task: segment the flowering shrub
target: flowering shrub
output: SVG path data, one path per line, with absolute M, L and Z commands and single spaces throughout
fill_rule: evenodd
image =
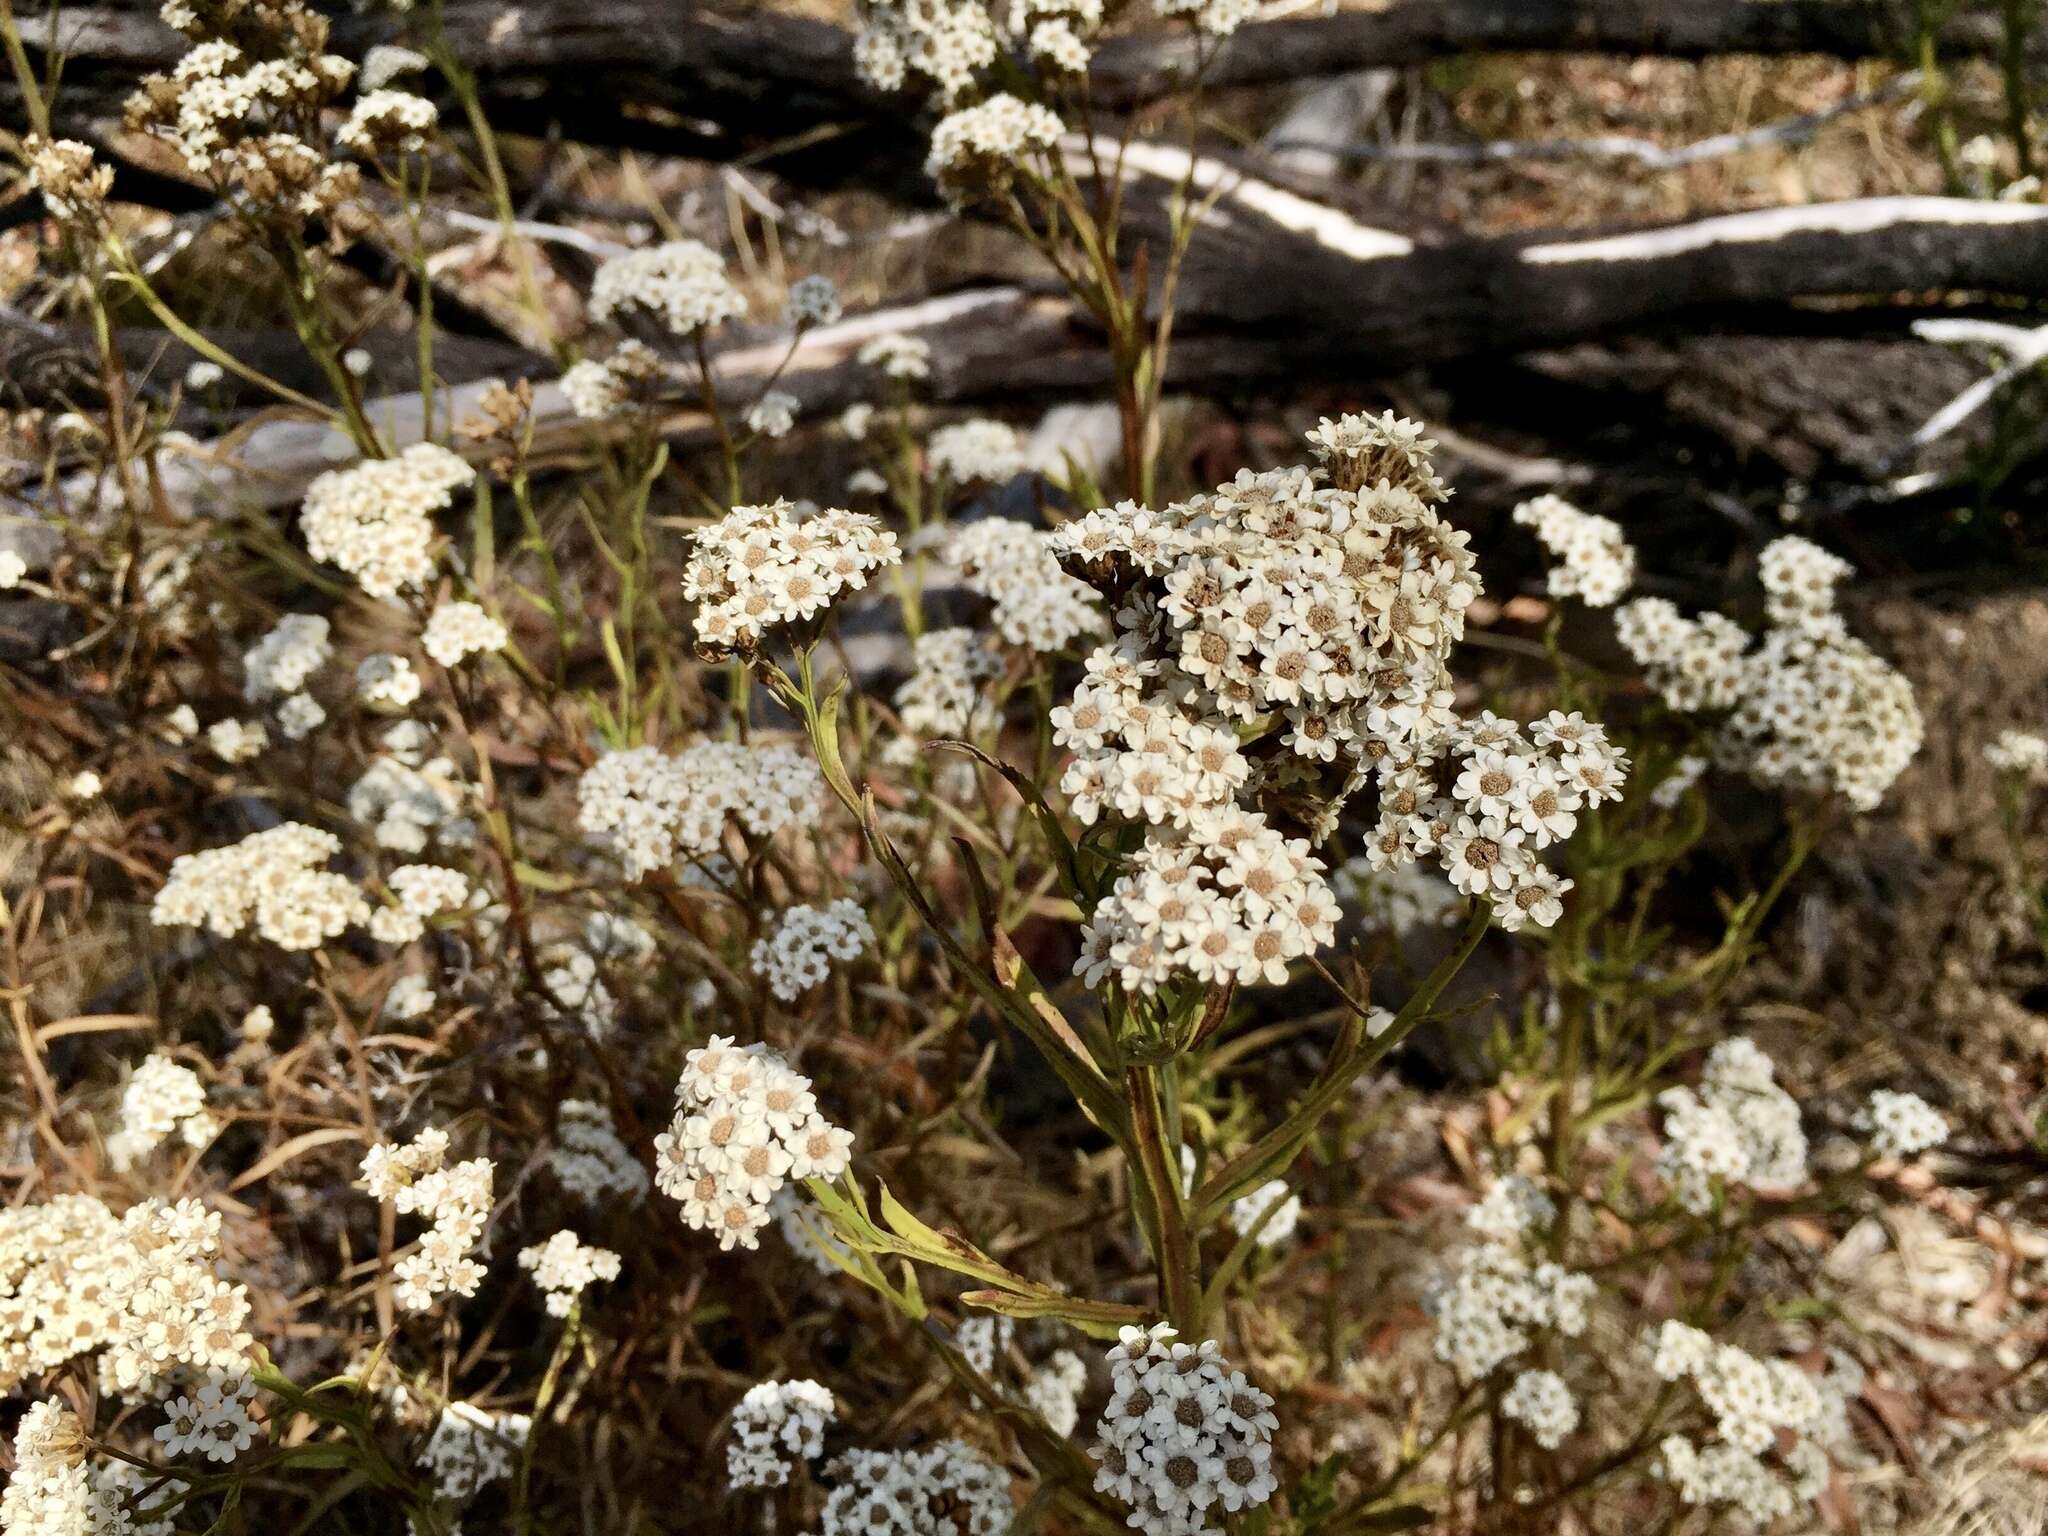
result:
M 545 440 L 534 388 L 496 384 L 437 414 L 427 315 L 416 418 L 376 408 L 332 300 L 330 251 L 394 206 L 430 283 L 417 217 L 444 138 L 425 75 L 477 108 L 432 7 L 356 69 L 298 0 L 168 4 L 162 18 L 192 45 L 130 103 L 130 128 L 179 158 L 280 285 L 326 400 L 292 391 L 184 325 L 131 247 L 92 149 L 39 136 L 22 147 L 52 223 L 49 254 L 107 340 L 114 282 L 202 349 L 193 392 L 234 375 L 319 423 L 327 458 L 283 520 L 171 518 L 150 489 L 191 445 L 112 359 L 93 501 L 57 521 L 55 555 L 0 552 L 0 586 L 73 619 L 76 635 L 6 682 L 17 756 L 36 765 L 0 909 L 0 975 L 15 1073 L 0 1241 L 0 1386 L 14 1399 L 4 1532 L 667 1530 L 727 1521 L 852 1536 L 1139 1530 L 1155 1535 L 1854 1526 L 1848 1473 L 1907 1458 L 1901 1363 L 1839 1310 L 1817 1265 L 1789 1258 L 1945 1168 L 1948 1118 L 1903 1086 L 1840 1110 L 1732 1018 L 1801 866 L 1883 804 L 1926 734 L 1912 683 L 1857 632 L 1849 562 L 1796 535 L 1761 544 L 1762 630 L 1636 591 L 1659 563 L 1616 522 L 1545 495 L 1489 529 L 1454 500 L 1423 426 L 1385 411 L 1324 417 L 1286 460 L 1164 495 L 1159 430 L 1175 276 L 1199 209 L 1186 180 L 1149 278 L 1122 261 L 1085 82 L 1105 10 L 1069 0 L 865 4 L 855 63 L 866 84 L 931 105 L 928 170 L 948 200 L 1017 228 L 1099 320 L 1123 448 L 1121 498 L 995 419 L 935 420 L 927 339 L 862 329 L 822 276 L 800 276 L 772 303 L 712 245 L 680 236 L 601 257 L 580 300 L 589 331 Z M 719 354 L 838 325 L 874 396 L 821 428 L 787 364 L 739 389 Z M 1714 769 L 1768 794 L 1772 868 L 1712 903 L 1670 898 L 1735 878 L 1705 850 Z M 1500 666 L 1486 576 L 1527 529 L 1544 552 L 1549 630 Z M 1484 1017 L 1484 1091 L 1403 1087 L 1405 1050 Z M 1238 0 L 1161 3 L 1204 63 L 1250 13 Z M 1439 1172 L 1405 1182 L 1400 1224 L 1369 1214 L 1418 1115 Z M 2041 739 L 2009 733 L 1989 749 L 2013 806 L 2048 764 Z M 815 429 L 857 461 L 824 506 L 794 445 Z

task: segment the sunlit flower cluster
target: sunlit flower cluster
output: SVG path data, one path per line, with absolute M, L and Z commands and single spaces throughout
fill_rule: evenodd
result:
M 687 336 L 746 314 L 746 300 L 727 275 L 722 257 L 698 240 L 678 239 L 642 250 L 628 252 L 608 258 L 594 274 L 589 300 L 592 317 L 600 321 L 642 316 L 656 320 L 675 336 Z
M 1676 1087 L 1659 1094 L 1658 1103 L 1664 1111 L 1664 1146 L 1656 1165 L 1683 1208 L 1701 1215 L 1712 1209 L 1717 1189 L 1733 1184 L 1771 1192 L 1796 1187 L 1807 1177 L 1808 1147 L 1797 1102 L 1776 1083 L 1774 1063 L 1747 1038 L 1734 1037 L 1719 1042 L 1710 1053 L 1698 1090 Z
M 1203 983 L 1278 984 L 1286 980 L 1288 963 L 1332 941 L 1339 910 L 1319 860 L 1304 839 L 1285 837 L 1257 813 L 1226 806 L 1199 808 L 1184 832 L 1169 825 L 1150 834 L 1085 925 L 1076 972 L 1092 987 L 1112 980 L 1127 992 L 1150 994 L 1183 974 Z M 1117 807 L 1162 805 L 1180 783 L 1163 767 L 1156 776 L 1142 764 L 1119 785 Z M 1227 781 L 1232 767 L 1226 758 L 1218 774 Z
M 803 518 L 787 500 L 768 505 L 737 507 L 718 524 L 698 534 L 684 577 L 683 594 L 699 603 L 694 625 L 700 646 L 714 653 L 753 650 L 770 630 L 813 618 L 845 592 L 862 590 L 874 572 L 899 560 L 896 536 L 871 515 L 831 508 Z
M 97 1350 L 101 1389 L 128 1398 L 155 1395 L 176 1379 L 246 1371 L 253 1342 L 245 1327 L 250 1308 L 245 1287 L 224 1283 L 216 1273 L 221 1219 L 194 1200 L 144 1202 L 117 1218 L 97 1199 L 69 1194 L 44 1204 L 0 1212 L 0 1390 L 11 1390 L 21 1379 Z
M 421 646 L 432 659 L 445 667 L 454 667 L 470 655 L 502 650 L 509 639 L 507 627 L 475 602 L 452 600 L 438 604 L 421 632 Z
M 436 444 L 423 441 L 394 458 L 366 460 L 350 468 L 322 473 L 308 488 L 300 517 L 308 552 L 316 559 L 331 562 L 354 577 L 368 595 L 388 599 L 425 584 L 434 572 L 435 514 L 449 506 L 456 491 L 474 481 L 474 469 L 459 456 Z
M 203 926 L 221 937 L 233 937 L 252 924 L 260 936 L 286 950 L 313 950 L 369 917 L 369 907 L 359 887 L 347 877 L 320 867 L 341 850 L 340 841 L 333 835 L 299 823 L 283 823 L 231 845 L 178 857 L 152 904 L 151 917 L 155 925 Z
M 1984 750 L 1985 761 L 1998 771 L 2037 781 L 2048 777 L 2048 739 L 2034 733 L 2010 729 L 2001 732 Z
M 1936 1109 L 1916 1094 L 1877 1088 L 1857 1116 L 1857 1127 L 1869 1134 L 1872 1152 L 1880 1158 L 1907 1159 L 1942 1145 L 1949 1137 L 1948 1123 Z
M 1733 621 L 1710 613 L 1688 620 L 1665 598 L 1640 598 L 1616 610 L 1617 635 L 1674 711 L 1723 713 L 1713 744 L 1716 760 L 1767 785 L 1814 793 L 1837 792 L 1856 810 L 1873 810 L 1922 744 L 1923 725 L 1910 682 L 1850 633 L 1835 606 L 1837 585 L 1850 570 L 1845 562 L 1803 539 L 1786 536 L 1770 543 L 1759 558 L 1769 624 L 1759 642 Z
M 826 1475 L 834 1484 L 821 1513 L 821 1536 L 1004 1536 L 1016 1520 L 1008 1471 L 960 1440 L 948 1439 L 906 1451 L 851 1450 L 827 1464 Z
M 425 1311 L 442 1294 L 473 1296 L 486 1271 L 470 1254 L 481 1237 L 492 1205 L 494 1164 L 484 1157 L 447 1165 L 448 1133 L 430 1127 L 404 1145 L 379 1144 L 366 1153 L 361 1165 L 361 1186 L 377 1201 L 390 1203 L 399 1214 L 414 1214 L 430 1224 L 417 1246 L 394 1265 L 396 1299 L 408 1310 Z
M 1506 1417 L 1523 1425 L 1539 1445 L 1546 1449 L 1557 1449 L 1578 1426 L 1580 1419 L 1579 1409 L 1568 1385 L 1559 1374 L 1546 1368 L 1520 1372 L 1501 1399 L 1501 1410 Z
M 410 92 L 388 88 L 371 89 L 352 104 L 348 117 L 336 131 L 336 143 L 344 150 L 367 158 L 390 154 L 417 154 L 425 149 L 438 122 L 438 113 L 432 101 Z
M 677 1088 L 676 1111 L 669 1129 L 656 1137 L 656 1187 L 680 1203 L 685 1224 L 717 1234 L 721 1248 L 755 1248 L 776 1194 L 790 1181 L 837 1178 L 849 1162 L 852 1135 L 822 1118 L 808 1080 L 765 1045 L 736 1048 L 729 1037 L 713 1036 L 708 1044 L 690 1052 Z
M 1591 1276 L 1566 1269 L 1550 1259 L 1534 1256 L 1556 1212 L 1553 1203 L 1525 1181 L 1504 1181 L 1467 1215 L 1470 1226 L 1488 1240 L 1463 1248 L 1424 1299 L 1435 1324 L 1434 1353 L 1467 1382 L 1480 1379 L 1531 1347 L 1539 1331 L 1575 1339 L 1585 1332 L 1596 1285 Z M 1547 1388 L 1535 1387 L 1529 1390 L 1548 1398 Z
M 519 1267 L 530 1272 L 536 1285 L 546 1294 L 546 1309 L 551 1316 L 564 1317 L 573 1309 L 584 1290 L 597 1280 L 616 1280 L 621 1270 L 621 1258 L 615 1251 L 584 1244 L 574 1232 L 565 1229 L 553 1233 L 544 1243 L 527 1247 L 518 1254 Z
M 1016 431 L 1004 422 L 979 418 L 944 426 L 931 433 L 926 446 L 928 473 L 959 485 L 975 481 L 1002 482 L 1024 472 L 1027 464 Z
M 1714 1423 L 1715 1441 L 1703 1444 L 1676 1433 L 1659 1443 L 1659 1473 L 1688 1505 L 1730 1505 L 1752 1522 L 1764 1526 L 1817 1499 L 1829 1480 L 1830 1462 L 1821 1442 L 1840 1432 L 1842 1400 L 1861 1390 L 1861 1372 L 1851 1361 L 1839 1360 L 1826 1376 L 1816 1377 L 1786 1360 L 1761 1359 L 1674 1319 L 1661 1324 L 1652 1347 L 1652 1370 L 1667 1383 L 1689 1380 Z
M 932 355 L 930 343 L 921 337 L 892 332 L 879 335 L 864 343 L 856 354 L 856 361 L 863 366 L 875 368 L 889 378 L 901 382 L 922 381 L 930 377 Z
M 118 1128 L 107 1140 L 108 1159 L 115 1170 L 126 1171 L 176 1132 L 187 1146 L 204 1147 L 218 1128 L 206 1109 L 205 1089 L 194 1071 L 162 1054 L 152 1054 L 139 1065 L 124 1086 L 120 1103 Z
M 913 643 L 911 674 L 895 693 L 894 701 L 899 717 L 907 731 L 926 738 L 969 738 L 993 724 L 993 712 L 982 692 L 982 684 L 1001 672 L 1001 660 L 977 631 L 964 625 L 925 631 Z
M 758 745 L 706 740 L 672 756 L 650 746 L 606 753 L 577 783 L 581 828 L 604 842 L 622 862 L 629 878 L 637 879 L 686 859 L 705 859 L 721 853 L 729 819 L 755 838 L 768 838 L 812 813 L 825 786 L 813 760 L 785 743 Z
M 1004 642 L 1042 652 L 1063 650 L 1080 637 L 1102 633 L 1106 627 L 1099 601 L 1089 587 L 1062 571 L 1051 535 L 1012 519 L 986 518 L 954 528 L 939 546 L 940 555 L 959 572 L 968 588 L 991 600 L 991 626 Z
M 1241 474 L 1212 494 L 1155 513 L 1127 503 L 1071 521 L 1052 536 L 1068 568 L 1103 590 L 1116 614 L 1117 635 L 1098 648 L 1071 703 L 1053 712 L 1056 740 L 1076 754 L 1061 786 L 1081 819 L 1092 822 L 1106 808 L 1203 849 L 1219 833 L 1244 838 L 1239 801 L 1270 801 L 1326 830 L 1342 796 L 1377 779 L 1381 818 L 1368 852 L 1380 868 L 1433 856 L 1463 892 L 1490 898 L 1505 927 L 1555 922 L 1566 886 L 1536 856 L 1548 843 L 1571 835 L 1581 806 L 1617 796 L 1628 763 L 1594 723 L 1559 714 L 1529 730 L 1487 715 L 1468 725 L 1455 721 L 1447 662 L 1479 586 L 1465 538 L 1435 510 L 1444 495 L 1418 426 L 1389 416 L 1327 420 L 1309 437 L 1321 467 Z M 1284 946 L 1292 956 L 1329 942 L 1326 936 Z M 1327 889 L 1312 890 L 1319 913 Z
M 1591 607 L 1607 607 L 1618 601 L 1633 584 L 1637 557 L 1616 522 L 1582 511 L 1556 495 L 1546 495 L 1523 502 L 1514 509 L 1514 522 L 1530 527 L 1554 560 L 1548 575 L 1548 590 L 1554 597 L 1576 597 Z

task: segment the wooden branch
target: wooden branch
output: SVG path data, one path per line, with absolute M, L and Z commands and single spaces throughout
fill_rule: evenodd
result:
M 1885 198 L 1729 215 L 1627 234 L 1429 240 L 1385 229 L 1205 160 L 1196 183 L 1223 178 L 1211 218 L 1190 249 L 1169 376 L 1174 387 L 1195 390 L 1320 375 L 1355 378 L 1419 364 L 1562 345 L 1701 311 L 1726 313 L 1809 298 L 1969 290 L 2048 298 L 2048 208 L 1957 199 Z M 805 334 L 778 383 L 815 419 L 873 395 L 879 379 L 854 359 L 863 342 L 891 330 L 923 335 L 934 351 L 933 398 L 942 402 L 1085 394 L 1107 382 L 1102 345 L 1062 297 L 993 284 L 855 316 Z M 314 475 L 351 457 L 346 437 L 322 424 L 276 419 L 165 465 L 166 495 L 188 511 L 228 505 L 288 506 Z M 722 395 L 744 406 L 772 375 L 788 344 L 773 335 L 725 350 L 715 361 Z M 537 391 L 538 450 L 545 457 L 586 453 L 600 427 L 576 419 L 552 382 Z M 418 395 L 396 394 L 372 403 L 371 416 L 400 445 L 419 438 L 423 413 Z M 481 384 L 439 394 L 437 435 L 474 412 Z M 698 409 L 678 406 L 661 425 L 684 443 L 707 441 L 711 424 Z M 1176 178 L 1185 167 L 1147 146 L 1126 168 L 1134 175 Z
M 772 166 L 801 180 L 885 180 L 921 192 L 921 138 L 907 97 L 878 95 L 853 70 L 851 33 L 831 24 L 754 8 L 728 9 L 691 0 L 536 0 L 508 9 L 496 0 L 444 0 L 443 23 L 449 44 L 475 75 L 494 123 L 510 131 L 541 132 L 554 126 L 583 141 L 727 158 L 773 148 Z M 1736 53 L 1908 58 L 1914 35 L 1906 0 L 1393 0 L 1378 9 L 1246 25 L 1217 51 L 1203 76 L 1212 88 L 1277 84 L 1482 51 L 1605 52 L 1696 58 Z M 66 132 L 113 115 L 139 75 L 174 64 L 186 46 L 144 0 L 20 13 L 22 37 L 39 68 L 54 47 L 67 60 L 57 115 Z M 1093 64 L 1092 97 L 1099 109 L 1133 109 L 1183 89 L 1196 64 L 1196 43 L 1185 31 L 1150 30 L 1106 39 Z M 404 16 L 343 14 L 334 19 L 334 47 L 351 56 L 406 34 Z M 1953 15 L 1940 33 L 1946 55 L 1995 56 L 2001 42 L 1995 16 Z M 0 118 L 21 120 L 17 86 L 0 77 Z M 2048 21 L 2034 39 L 2035 53 L 2048 56 Z
M 1274 152 L 1305 151 L 1338 161 L 1476 164 L 1522 161 L 1609 160 L 1631 163 L 1645 170 L 1667 171 L 1760 148 L 1807 145 L 1825 125 L 1843 116 L 1905 97 L 1920 86 L 1921 72 L 1911 70 L 1894 76 L 1876 89 L 1853 95 L 1830 107 L 1774 121 L 1747 130 L 1718 134 L 1673 147 L 1635 136 L 1605 135 L 1560 140 L 1485 140 L 1467 143 L 1387 143 L 1326 142 L 1294 136 L 1270 137 L 1265 146 Z

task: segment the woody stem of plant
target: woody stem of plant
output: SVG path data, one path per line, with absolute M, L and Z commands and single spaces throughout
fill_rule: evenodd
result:
M 1159 1073 L 1169 1067 L 1134 1064 L 1125 1069 L 1125 1092 L 1137 1160 L 1131 1176 L 1142 1182 L 1155 1221 L 1146 1229 L 1159 1277 L 1161 1303 L 1169 1321 L 1186 1337 L 1200 1333 L 1202 1312 L 1202 1287 L 1198 1246 L 1190 1226 L 1178 1166 L 1178 1147 L 1173 1145 L 1160 1090 Z

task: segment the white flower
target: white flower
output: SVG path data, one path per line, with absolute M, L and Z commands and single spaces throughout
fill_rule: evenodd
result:
M 352 575 L 370 596 L 389 599 L 406 589 L 424 585 L 433 573 L 434 514 L 450 505 L 454 492 L 474 480 L 474 470 L 456 455 L 433 443 L 417 443 L 396 458 L 365 461 L 348 469 L 325 472 L 310 484 L 302 507 L 301 526 L 312 558 L 331 562 Z
M 1918 1095 L 1878 1088 L 1857 1116 L 1857 1126 L 1870 1134 L 1872 1153 L 1881 1158 L 1904 1159 L 1942 1145 L 1949 1137 L 1949 1128 L 1942 1115 Z
M 711 249 L 696 240 L 681 239 L 606 259 L 594 275 L 590 297 L 591 314 L 599 321 L 645 313 L 661 321 L 671 333 L 682 337 L 746 313 L 746 301 L 727 276 L 723 260 Z
M 1533 1370 L 1520 1373 L 1501 1401 L 1502 1413 L 1525 1426 L 1539 1445 L 1546 1449 L 1556 1449 L 1578 1425 L 1580 1416 L 1577 1405 L 1566 1383 L 1554 1371 Z
M 504 648 L 510 638 L 505 625 L 474 602 L 449 600 L 438 604 L 421 633 L 421 646 L 431 658 L 445 667 L 453 667 L 472 654 L 497 651 Z

